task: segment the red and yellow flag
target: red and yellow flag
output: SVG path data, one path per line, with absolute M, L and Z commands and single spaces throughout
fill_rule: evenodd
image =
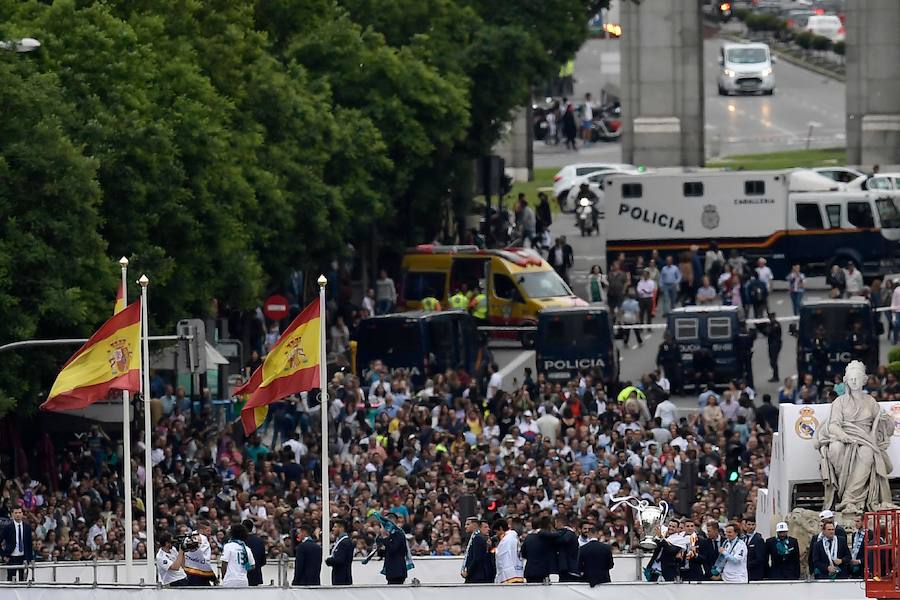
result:
M 124 295 L 124 291 L 122 283 L 120 281 L 116 294 L 114 308 L 114 315 L 117 314 L 126 308 L 126 301 Z
M 268 412 L 268 405 L 292 394 L 303 392 L 319 387 L 320 337 L 322 333 L 319 300 L 317 299 L 302 311 L 280 337 L 267 356 L 263 364 L 252 374 L 250 379 L 236 391 L 236 395 L 250 394 L 250 398 L 240 413 L 245 432 L 248 436 L 255 431 L 264 421 Z
M 138 301 L 120 311 L 107 321 L 100 328 L 68 361 L 59 373 L 47 399 L 40 408 L 47 411 L 60 411 L 82 408 L 107 397 L 110 390 L 140 391 L 141 340 L 140 335 L 140 302 Z

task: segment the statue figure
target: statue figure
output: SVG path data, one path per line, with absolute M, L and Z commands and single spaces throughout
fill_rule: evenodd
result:
M 843 380 L 848 391 L 834 400 L 829 417 L 817 433 L 816 446 L 821 456 L 820 467 L 825 489 L 824 509 L 832 509 L 846 513 L 860 514 L 865 510 L 875 510 L 892 506 L 888 476 L 893 467 L 887 451 L 894 429 L 894 421 L 882 411 L 876 400 L 862 389 L 868 379 L 863 362 L 854 360 L 846 368 Z

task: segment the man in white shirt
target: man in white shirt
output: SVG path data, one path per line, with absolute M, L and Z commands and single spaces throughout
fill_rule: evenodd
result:
M 296 432 L 291 434 L 291 438 L 282 444 L 282 448 L 288 448 L 293 452 L 295 461 L 297 464 L 301 464 L 302 459 L 308 452 L 308 448 L 300 439 L 300 434 Z
M 748 552 L 746 544 L 737 536 L 737 525 L 730 523 L 725 528 L 726 540 L 719 549 L 720 556 L 716 563 L 715 568 L 719 571 L 722 582 L 733 583 L 748 583 L 747 562 L 747 556 Z
M 760 257 L 757 262 L 757 266 L 755 270 L 759 281 L 765 284 L 769 293 L 771 293 L 771 282 L 774 277 L 773 273 L 766 263 L 767 263 L 765 258 Z
M 186 549 L 185 553 L 184 570 L 188 577 L 188 586 L 195 587 L 207 587 L 215 584 L 216 577 L 211 564 L 211 548 L 208 537 L 211 532 L 210 522 L 204 521 L 199 524 L 199 531 L 192 531 L 190 536 L 195 545 L 190 549 Z
M 849 260 L 847 267 L 844 271 L 845 281 L 845 289 L 848 297 L 857 296 L 861 294 L 864 286 L 864 282 L 862 274 L 855 266 L 853 262 Z
M 87 544 L 92 550 L 97 551 L 98 547 L 96 537 L 100 536 L 100 545 L 107 543 L 107 531 L 102 517 L 98 517 L 90 529 L 87 536 Z
M 653 302 L 656 292 L 656 282 L 651 278 L 649 269 L 644 269 L 641 278 L 637 283 L 636 288 L 640 313 L 639 322 L 649 324 L 651 321 L 651 317 L 653 306 Z
M 533 419 L 533 415 L 530 410 L 526 410 L 519 425 L 520 434 L 528 439 L 529 434 L 538 435 L 540 431 L 537 424 Z
M 677 421 L 677 406 L 669 399 L 667 398 L 657 405 L 654 416 L 660 418 L 662 423 L 662 427 L 668 428 L 670 424 Z
M 242 510 L 241 519 L 250 519 L 255 522 L 267 520 L 267 511 L 264 503 L 261 503 L 257 495 L 251 495 L 249 505 Z
M 495 363 L 491 363 L 489 369 L 491 374 L 489 380 L 487 388 L 487 399 L 493 399 L 497 392 L 497 391 L 502 389 L 503 381 L 502 376 L 499 372 L 499 366 Z
M 180 548 L 176 549 L 173 545 L 173 536 L 168 532 L 162 532 L 158 539 L 161 547 L 156 556 L 156 561 L 159 580 L 162 585 L 168 587 L 179 587 L 186 586 L 188 582 L 186 573 L 183 569 L 185 558 L 184 551 Z

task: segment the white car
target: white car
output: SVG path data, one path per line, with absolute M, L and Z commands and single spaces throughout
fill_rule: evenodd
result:
M 577 178 L 585 176 L 598 171 L 605 171 L 632 170 L 634 166 L 629 164 L 609 163 L 579 163 L 565 166 L 554 175 L 553 192 L 554 198 L 564 202 L 569 191 L 573 186 L 574 182 Z
M 873 190 L 900 191 L 900 173 L 879 173 L 874 175 L 861 177 L 848 184 L 848 189 Z
M 768 45 L 761 43 L 727 43 L 720 50 L 719 63 L 720 69 L 717 81 L 719 95 L 724 95 L 759 92 L 763 94 L 770 95 L 774 93 L 775 85 L 773 70 L 775 58 L 771 53 Z
M 811 170 L 837 182 L 848 184 L 856 180 L 861 177 L 866 177 L 866 174 L 858 170 L 847 167 L 818 167 Z
M 815 34 L 829 38 L 834 42 L 844 41 L 845 37 L 845 29 L 838 16 L 834 15 L 814 15 L 809 17 L 805 29 Z

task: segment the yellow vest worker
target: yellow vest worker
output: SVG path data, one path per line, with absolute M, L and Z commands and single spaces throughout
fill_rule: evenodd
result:
M 421 303 L 422 309 L 427 312 L 434 312 L 441 311 L 441 306 L 439 301 L 435 297 L 431 296 L 426 296 L 428 297 L 423 298 Z
M 468 304 L 468 300 L 466 296 L 460 291 L 459 291 L 449 298 L 449 302 L 451 309 L 466 310 Z
M 487 295 L 482 292 L 475 296 L 470 306 L 472 316 L 477 319 L 482 320 L 486 320 L 488 315 Z

